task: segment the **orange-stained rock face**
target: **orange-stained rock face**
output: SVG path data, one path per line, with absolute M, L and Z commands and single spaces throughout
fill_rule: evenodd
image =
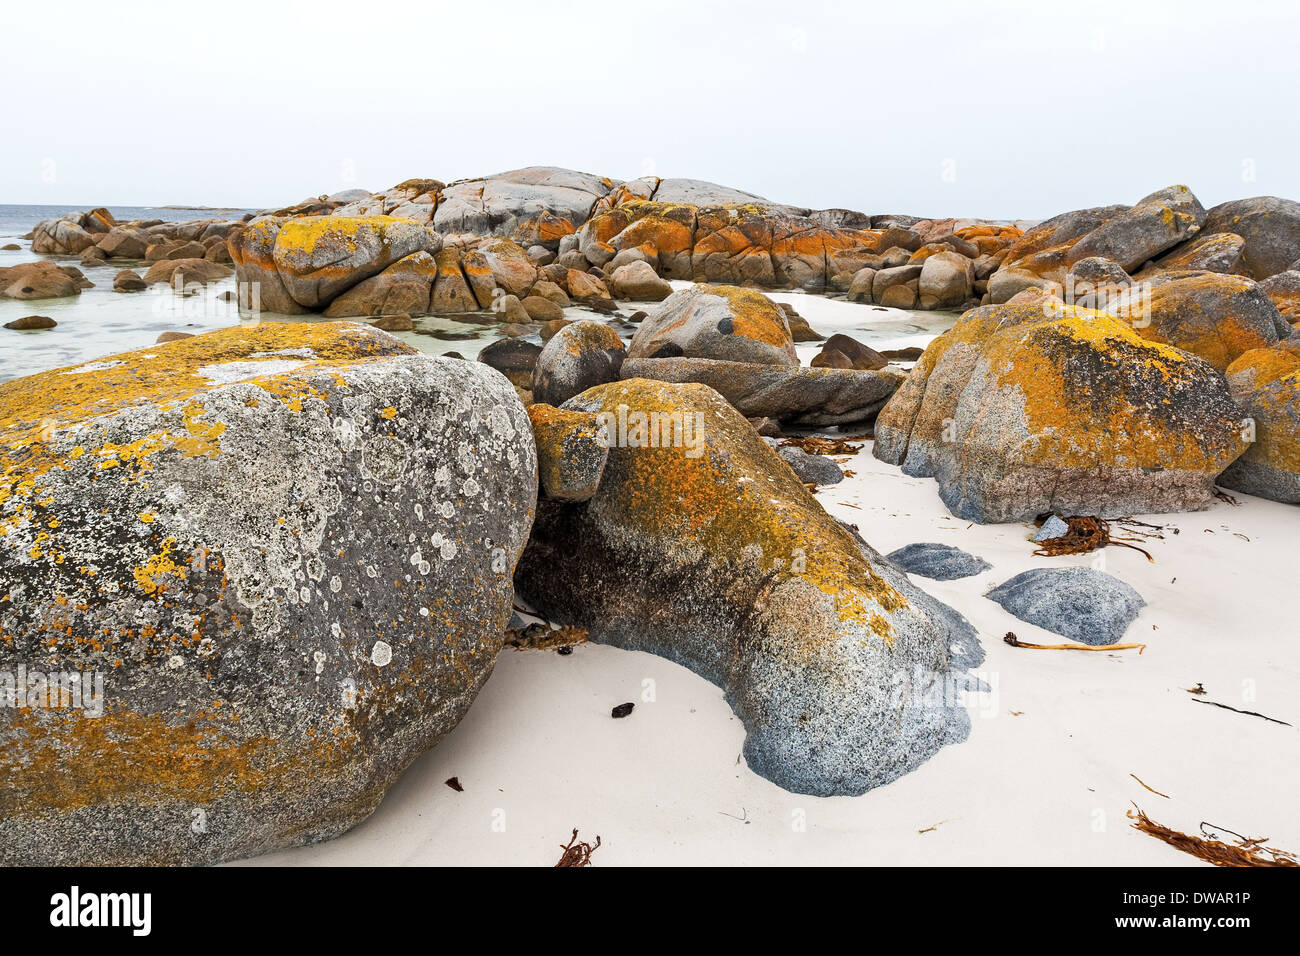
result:
M 1276 343 L 1281 332 L 1289 332 L 1289 328 L 1268 296 L 1251 279 L 1214 273 L 1201 273 L 1179 278 L 1170 277 L 1151 285 L 1140 283 L 1117 297 L 1108 309 L 1129 323 L 1140 336 L 1151 341 L 1171 345 L 1201 357 L 1223 372 L 1242 353 Z
M 1247 432 L 1250 442 L 1244 454 L 1234 462 L 1220 478 L 1222 486 L 1258 496 L 1289 503 L 1300 503 L 1300 344 L 1284 342 L 1277 345 L 1245 352 L 1229 366 L 1227 376 L 1232 393 L 1247 415 Z

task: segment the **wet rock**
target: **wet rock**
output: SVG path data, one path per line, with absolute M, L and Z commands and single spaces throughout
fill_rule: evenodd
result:
M 41 260 L 0 269 L 0 298 L 6 298 L 26 300 L 65 297 L 80 294 L 83 284 L 49 260 Z
M 854 367 L 851 359 L 842 352 L 836 349 L 825 348 L 810 360 L 810 367 L 817 368 L 829 368 L 850 369 Z
M 1017 575 L 990 591 L 986 596 L 1000 605 L 1017 618 L 1091 647 L 1117 643 L 1145 604 L 1141 596 L 1128 584 L 1104 572 L 1091 568 L 1035 568 Z
M 822 351 L 835 350 L 849 358 L 852 367 L 861 370 L 872 371 L 884 368 L 888 365 L 888 359 L 881 353 L 843 333 L 835 333 L 826 341 Z
M 4 328 L 19 331 L 31 331 L 48 329 L 56 327 L 57 323 L 51 317 L 35 315 L 28 315 L 4 324 Z
M 778 302 L 775 303 L 784 313 L 791 332 L 792 340 L 796 343 L 823 341 L 825 337 L 815 331 L 809 324 L 805 318 L 795 311 L 793 307 L 786 303 Z
M 543 403 L 536 403 L 527 407 L 537 449 L 540 488 L 545 496 L 555 500 L 577 502 L 589 500 L 596 492 L 609 455 L 607 426 L 593 414 L 561 409 Z
M 193 333 L 189 333 L 180 331 L 165 331 L 159 335 L 155 341 L 155 344 L 163 344 L 195 337 Z
M 11 713 L 0 727 L 0 770 L 7 782 L 0 824 L 0 860 L 9 865 L 207 864 L 333 838 L 371 814 L 396 776 L 454 727 L 491 671 L 512 606 L 511 572 L 529 530 L 536 492 L 536 465 L 530 423 L 505 379 L 483 365 L 421 356 L 379 330 L 339 322 L 234 328 L 0 384 L 0 416 L 8 440 L 0 455 L 12 492 L 1 508 L 0 567 L 5 567 L 3 625 L 13 658 L 102 677 L 101 711 L 43 708 Z
M 385 315 L 373 320 L 369 324 L 373 327 L 388 332 L 412 331 L 415 326 L 412 316 L 406 312 L 389 315 Z
M 478 361 L 504 374 L 514 385 L 531 389 L 532 373 L 543 347 L 518 339 L 504 338 L 487 345 L 479 354 Z
M 887 555 L 887 559 L 897 567 L 909 573 L 936 580 L 955 580 L 979 574 L 993 567 L 987 561 L 951 545 L 926 542 L 910 544 Z
M 969 716 L 954 700 L 928 698 L 923 689 L 965 683 L 965 670 L 982 658 L 973 629 L 953 611 L 926 595 L 829 515 L 742 417 L 707 388 L 630 380 L 599 386 L 568 402 L 568 410 L 604 415 L 619 427 L 597 494 L 585 504 L 540 501 L 532 536 L 515 575 L 520 594 L 552 621 L 586 627 L 592 641 L 656 653 L 683 664 L 720 686 L 746 730 L 744 757 L 752 770 L 793 792 L 823 795 L 860 793 L 896 779 L 969 732 Z M 651 444 L 647 423 L 653 411 L 659 442 Z
M 622 341 L 614 330 L 603 323 L 591 321 L 579 321 L 565 327 L 550 338 L 538 357 L 532 376 L 532 391 L 536 401 L 558 406 L 574 396 L 594 386 L 617 380 L 627 354 Z

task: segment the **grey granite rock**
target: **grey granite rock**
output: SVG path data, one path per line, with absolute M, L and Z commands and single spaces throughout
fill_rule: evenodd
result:
M 1104 572 L 1091 568 L 1040 568 L 1022 572 L 990 591 L 986 596 L 1020 619 L 1076 641 L 1093 646 L 1117 643 L 1146 602 L 1130 585 Z

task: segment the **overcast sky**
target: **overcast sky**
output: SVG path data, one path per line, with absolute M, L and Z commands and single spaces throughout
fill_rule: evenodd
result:
M 965 2 L 590 2 L 246 2 L 118 4 L 95 2 L 6 4 L 2 70 L 8 95 L 0 162 L 0 203 L 270 205 L 356 186 L 377 190 L 415 176 L 449 181 L 527 165 L 560 165 L 625 180 L 649 173 L 711 180 L 798 205 L 920 214 L 1039 218 L 1082 206 L 1129 201 L 1173 182 L 1189 184 L 1206 206 L 1243 195 L 1271 194 L 1300 199 L 1300 125 L 1297 121 L 1300 6 L 1292 2 Z

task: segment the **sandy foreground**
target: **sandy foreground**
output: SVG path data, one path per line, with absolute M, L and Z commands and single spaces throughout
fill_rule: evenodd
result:
M 882 553 L 922 540 L 952 544 L 988 559 L 993 569 L 955 582 L 912 580 L 965 615 L 978 630 L 988 657 L 980 672 L 991 692 L 967 697 L 973 725 L 967 742 L 943 750 L 914 773 L 857 798 L 819 798 L 787 793 L 751 772 L 740 756 L 743 732 L 717 688 L 686 669 L 651 655 L 596 645 L 578 646 L 571 655 L 507 649 L 469 715 L 444 741 L 412 765 L 372 817 L 338 840 L 245 861 L 279 865 L 432 864 L 551 865 L 576 826 L 584 840 L 602 837 L 593 865 L 790 864 L 882 864 L 1207 865 L 1131 828 L 1125 814 L 1135 804 L 1163 825 L 1196 834 L 1202 821 L 1295 852 L 1300 848 L 1300 629 L 1293 602 L 1297 588 L 1292 557 L 1300 532 L 1300 509 L 1245 496 L 1200 513 L 1134 517 L 1163 527 L 1163 537 L 1143 544 L 1155 560 L 1116 545 L 1093 555 L 1034 558 L 1029 525 L 972 525 L 948 514 L 931 479 L 914 479 L 872 457 L 868 441 L 856 455 L 838 459 L 854 476 L 817 494 L 830 513 L 852 524 Z M 1029 567 L 1098 566 L 1131 584 L 1148 603 L 1123 640 L 1146 643 L 1143 653 L 1015 649 L 1001 640 L 1010 629 L 1023 641 L 1058 644 L 1066 639 L 1018 620 L 982 595 Z M 790 302 L 823 334 L 862 325 L 865 307 L 796 294 L 771 296 Z M 925 344 L 936 332 L 891 309 L 863 339 L 879 349 Z M 1204 700 L 1264 714 L 1291 726 L 1207 705 Z M 635 701 L 630 717 L 611 720 L 611 706 Z M 465 790 L 458 793 L 443 783 L 455 775 Z M 818 348 L 799 349 L 805 363 Z

